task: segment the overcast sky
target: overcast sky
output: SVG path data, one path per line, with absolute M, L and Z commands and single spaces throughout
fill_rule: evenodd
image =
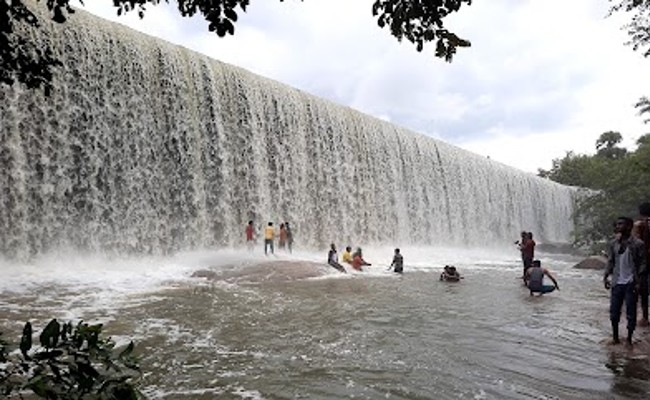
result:
M 461 49 L 451 64 L 434 57 L 433 46 L 419 54 L 409 42 L 400 43 L 385 30 L 379 29 L 371 13 L 372 0 L 253 0 L 246 13 L 241 12 L 234 36 L 219 38 L 209 31 L 203 18 L 185 19 L 169 6 L 150 6 L 143 21 L 133 14 L 118 18 L 110 0 L 86 0 L 85 10 L 289 85 L 405 127 L 437 138 L 526 171 L 536 172 L 538 168 L 550 168 L 552 159 L 562 157 L 567 150 L 593 154 L 595 141 L 602 132 L 613 130 L 621 132 L 626 146 L 631 148 L 638 137 L 650 131 L 650 125 L 644 125 L 633 106 L 640 96 L 650 94 L 650 61 L 626 46 L 627 36 L 621 29 L 625 15 L 606 18 L 609 2 L 604 0 L 478 0 L 446 21 L 448 28 L 473 43 L 471 48 Z

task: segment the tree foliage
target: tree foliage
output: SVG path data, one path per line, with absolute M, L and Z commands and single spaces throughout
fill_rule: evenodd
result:
M 8 343 L 0 338 L 0 376 L 0 397 L 9 399 L 14 398 L 22 398 L 28 391 L 40 398 L 56 400 L 61 399 L 132 400 L 143 397 L 137 390 L 140 374 L 138 364 L 132 353 L 134 349 L 133 341 L 117 354 L 115 350 L 115 343 L 109 338 L 102 337 L 102 324 L 90 325 L 80 322 L 74 328 L 72 323 L 61 324 L 53 318 L 38 336 L 39 345 L 34 345 L 33 340 L 34 333 L 29 322 L 25 324 L 17 351 L 11 352 Z
M 380 27 L 388 28 L 391 34 L 400 41 L 405 38 L 416 46 L 417 51 L 421 51 L 426 43 L 436 42 L 435 56 L 451 61 L 458 47 L 469 47 L 471 42 L 459 37 L 444 27 L 444 18 L 460 9 L 463 4 L 470 5 L 472 0 L 438 0 L 422 1 L 376 0 L 372 7 L 372 15 L 376 17 Z M 30 88 L 44 88 L 47 95 L 51 89 L 51 82 L 53 71 L 60 63 L 49 48 L 40 49 L 28 40 L 15 33 L 16 24 L 26 24 L 37 29 L 40 25 L 37 17 L 26 4 L 26 0 L 0 0 L 0 82 L 11 85 L 16 81 L 23 83 Z M 167 3 L 175 3 L 180 14 L 184 17 L 191 17 L 198 14 L 204 16 L 209 31 L 214 32 L 220 37 L 234 34 L 239 13 L 247 10 L 251 0 L 163 0 Z M 112 0 L 118 16 L 135 11 L 142 19 L 148 7 L 160 4 L 162 0 Z M 43 0 L 51 14 L 52 20 L 58 23 L 63 23 L 75 12 L 67 0 Z
M 640 98 L 638 102 L 635 104 L 635 108 L 639 109 L 638 110 L 638 115 L 643 117 L 647 115 L 647 119 L 644 119 L 644 123 L 650 123 L 650 98 L 644 96 Z
M 624 26 L 631 40 L 627 43 L 632 46 L 635 51 L 641 51 L 644 57 L 650 56 L 650 0 L 609 0 L 615 3 L 611 8 L 611 12 L 623 12 L 631 14 L 631 19 L 629 23 Z
M 381 28 L 388 27 L 392 35 L 400 41 L 405 38 L 416 46 L 417 51 L 422 51 L 426 42 L 436 41 L 436 50 L 435 55 L 451 62 L 458 47 L 469 47 L 471 43 L 444 28 L 443 20 L 447 15 L 459 11 L 464 2 L 471 6 L 471 0 L 444 0 L 420 1 L 376 0 L 372 8 L 373 15 L 378 17 L 378 23 Z
M 619 216 L 636 217 L 639 203 L 650 200 L 650 134 L 640 137 L 637 141 L 637 149 L 632 151 L 619 147 L 622 137 L 618 132 L 609 131 L 602 134 L 596 142 L 596 155 L 576 154 L 568 151 L 564 158 L 554 160 L 550 170 L 539 170 L 538 175 L 563 184 L 580 187 L 574 216 L 575 228 L 573 241 L 576 246 L 588 246 L 596 248 L 612 235 L 612 222 Z
M 650 0 L 609 0 L 615 3 L 611 8 L 610 13 L 623 12 L 631 14 L 630 22 L 624 26 L 627 31 L 630 40 L 627 44 L 632 46 L 635 51 L 640 51 L 644 57 L 650 57 Z M 650 115 L 650 100 L 646 97 L 642 97 L 634 106 L 639 109 L 639 115 L 647 114 Z M 650 123 L 650 117 L 643 122 Z
M 41 49 L 33 43 L 15 33 L 16 24 L 26 24 L 39 28 L 39 22 L 37 18 L 21 0 L 1 0 L 0 8 L 0 83 L 12 85 L 16 79 L 31 89 L 43 87 L 46 94 L 49 94 L 53 68 L 62 64 L 53 56 L 52 51 L 48 48 Z M 57 12 L 52 16 L 55 20 L 61 12 L 61 8 L 56 8 Z
M 602 134 L 601 135 L 596 142 L 597 155 L 604 158 L 614 159 L 618 159 L 622 158 L 626 155 L 627 151 L 626 149 L 618 147 L 622 140 L 622 136 L 619 132 L 609 131 Z

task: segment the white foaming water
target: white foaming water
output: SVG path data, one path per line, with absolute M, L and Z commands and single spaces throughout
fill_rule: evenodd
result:
M 46 98 L 40 93 L 2 85 L 0 92 L 0 254 L 21 260 L 64 247 L 92 253 L 155 254 L 241 245 L 243 224 L 253 218 L 259 231 L 267 221 L 291 221 L 299 248 L 321 248 L 331 241 L 375 244 L 486 246 L 516 238 L 521 229 L 534 231 L 539 242 L 567 242 L 571 228 L 573 190 L 286 86 L 81 12 L 62 25 L 52 23 L 45 13 L 40 15 L 43 27 L 28 33 L 36 43 L 51 44 L 64 66 L 55 72 L 53 96 Z M 106 269 L 129 268 L 121 264 L 97 259 Z M 83 266 L 67 260 L 63 263 L 83 271 Z
M 170 283 L 177 283 L 187 281 L 197 281 L 190 276 L 198 269 L 256 263 L 268 260 L 263 254 L 251 254 L 244 250 L 225 249 L 227 250 L 180 253 L 170 257 L 157 256 L 121 258 L 95 255 L 82 255 L 74 253 L 66 255 L 62 253 L 44 255 L 29 262 L 20 263 L 13 260 L 0 260 L 0 268 L 3 272 L 3 279 L 0 283 L 0 291 L 26 292 L 35 288 L 53 284 L 70 288 L 86 289 L 90 288 L 103 289 L 108 292 L 129 294 L 146 292 L 159 289 Z
M 28 263 L 23 263 L 10 260 L 0 260 L 0 268 L 3 272 L 3 278 L 0 282 L 0 292 L 26 293 L 42 287 L 57 286 L 82 293 L 93 292 L 101 304 L 114 302 L 134 294 L 142 294 L 184 284 L 196 284 L 202 282 L 203 278 L 191 277 L 194 272 L 207 269 L 212 270 L 239 268 L 245 273 L 245 268 L 267 262 L 307 262 L 304 268 L 318 268 L 310 263 L 326 265 L 327 252 L 296 251 L 292 254 L 281 252 L 266 257 L 258 247 L 252 253 L 243 248 L 181 253 L 168 257 L 157 256 L 122 258 L 95 255 L 85 256 L 77 254 L 66 256 L 62 253 L 40 257 Z M 464 270 L 503 269 L 518 266 L 516 248 L 472 248 L 411 246 L 400 249 L 405 261 L 405 272 L 422 271 L 438 271 L 445 265 L 452 264 Z M 365 259 L 373 264 L 360 273 L 348 268 L 349 274 L 342 274 L 332 269 L 325 268 L 326 273 L 316 279 L 394 276 L 386 271 L 391 262 L 394 248 L 370 246 L 363 249 Z

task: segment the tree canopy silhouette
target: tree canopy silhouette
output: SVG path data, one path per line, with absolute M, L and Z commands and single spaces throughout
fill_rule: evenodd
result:
M 611 9 L 611 13 L 618 12 L 625 12 L 631 14 L 630 22 L 624 26 L 630 38 L 628 44 L 632 46 L 635 51 L 641 51 L 644 57 L 650 57 L 650 0 L 609 0 L 615 3 Z
M 458 47 L 470 47 L 470 42 L 461 38 L 444 26 L 444 18 L 457 11 L 465 4 L 470 5 L 473 0 L 431 0 L 423 1 L 375 0 L 372 6 L 372 13 L 380 27 L 388 29 L 392 35 L 400 41 L 405 39 L 414 44 L 418 51 L 422 51 L 426 43 L 435 42 L 435 56 L 451 62 Z M 60 63 L 49 48 L 39 48 L 25 38 L 17 34 L 15 29 L 17 24 L 26 24 L 39 28 L 39 20 L 26 4 L 29 0 L 0 0 L 0 83 L 11 84 L 17 81 L 23 83 L 30 88 L 43 88 L 47 95 L 51 88 L 50 84 L 54 70 Z M 142 18 L 145 14 L 148 6 L 156 6 L 162 2 L 175 3 L 180 14 L 184 17 L 189 17 L 199 14 L 205 18 L 209 31 L 214 32 L 220 37 L 234 34 L 239 13 L 247 11 L 251 0 L 112 0 L 118 16 L 134 11 Z M 70 0 L 42 0 L 50 11 L 52 19 L 58 23 L 64 23 L 75 11 L 70 5 Z

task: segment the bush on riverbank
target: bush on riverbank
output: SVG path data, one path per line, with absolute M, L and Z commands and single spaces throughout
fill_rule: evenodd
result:
M 72 323 L 61 324 L 54 318 L 43 330 L 39 336 L 40 346 L 32 345 L 33 333 L 30 322 L 25 324 L 18 349 L 12 351 L 0 332 L 0 395 L 4 398 L 19 398 L 32 393 L 40 398 L 53 399 L 70 399 L 127 400 L 143 398 L 142 394 L 137 390 L 140 374 L 138 362 L 132 353 L 134 346 L 133 341 L 119 353 L 115 351 L 115 342 L 110 338 L 102 337 L 102 324 L 91 325 L 81 322 L 73 327 Z

